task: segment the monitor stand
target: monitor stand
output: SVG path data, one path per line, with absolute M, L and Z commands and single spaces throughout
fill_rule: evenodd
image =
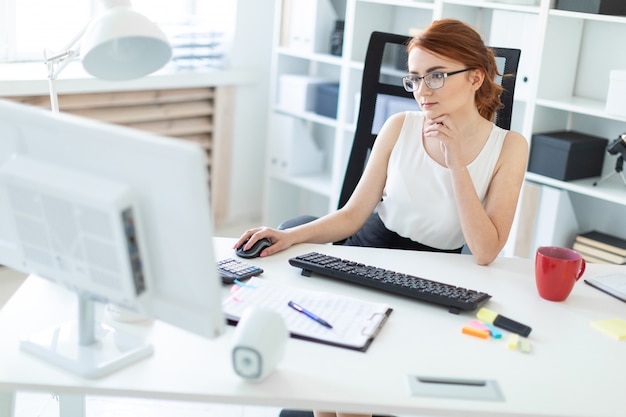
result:
M 68 322 L 29 336 L 20 342 L 20 348 L 66 370 L 84 377 L 97 378 L 120 369 L 152 354 L 153 346 L 145 341 L 119 331 L 109 326 L 99 323 L 96 327 L 95 312 L 95 302 L 89 295 L 78 293 L 78 320 Z

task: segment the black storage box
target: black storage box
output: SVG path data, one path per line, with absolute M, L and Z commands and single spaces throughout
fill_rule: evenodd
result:
M 556 131 L 554 132 L 538 133 L 533 135 L 531 144 L 528 171 L 564 181 L 599 176 L 601 175 L 608 139 L 603 138 L 572 131 Z
M 557 9 L 571 11 L 589 13 L 612 15 L 626 15 L 626 0 L 558 0 L 556 7 Z
M 317 114 L 336 119 L 337 115 L 339 84 L 337 83 L 321 83 L 316 86 L 316 97 L 314 111 Z

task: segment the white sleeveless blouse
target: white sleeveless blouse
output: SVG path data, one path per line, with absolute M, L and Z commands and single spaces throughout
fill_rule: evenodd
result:
M 465 242 L 460 223 L 449 170 L 436 162 L 428 155 L 423 146 L 422 135 L 424 117 L 420 111 L 408 111 L 402 128 L 389 160 L 386 183 L 383 193 L 383 198 L 378 207 L 379 216 L 388 229 L 422 244 L 441 249 L 453 249 L 461 247 Z M 494 124 L 491 134 L 478 156 L 467 167 L 477 193 L 483 204 L 507 132 Z

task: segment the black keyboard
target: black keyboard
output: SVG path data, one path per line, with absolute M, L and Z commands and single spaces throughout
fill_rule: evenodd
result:
M 359 263 L 315 252 L 311 252 L 288 260 L 293 267 L 302 268 L 302 275 L 309 276 L 314 272 L 326 276 L 392 293 L 409 297 L 418 300 L 438 304 L 448 307 L 452 313 L 457 313 L 461 310 L 473 311 L 492 297 L 489 294 L 426 279 Z

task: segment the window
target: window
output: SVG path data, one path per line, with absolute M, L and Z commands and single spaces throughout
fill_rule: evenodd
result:
M 0 62 L 31 61 L 39 61 L 43 59 L 43 52 L 46 48 L 56 52 L 64 50 L 72 40 L 101 9 L 101 0 L 0 0 Z M 205 37 L 210 35 L 222 44 L 230 42 L 234 32 L 237 2 L 233 0 L 132 0 L 133 8 L 158 24 L 165 32 L 176 48 L 175 39 L 184 32 L 187 36 L 191 33 L 201 34 Z M 196 53 L 206 55 L 206 50 L 195 49 Z

